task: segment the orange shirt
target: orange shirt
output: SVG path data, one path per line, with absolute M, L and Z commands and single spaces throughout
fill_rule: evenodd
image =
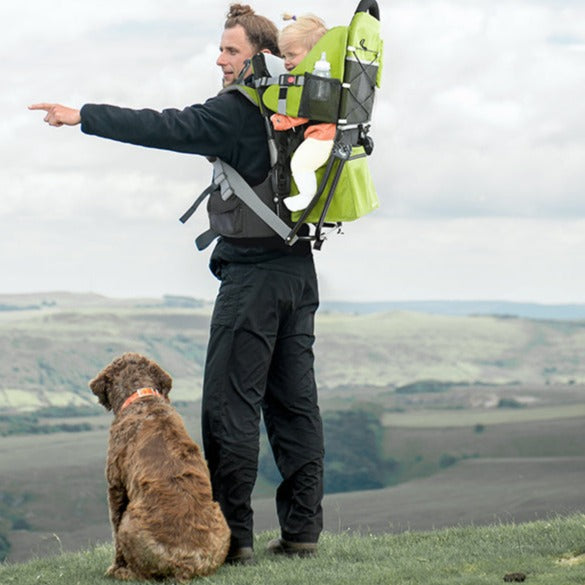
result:
M 332 140 L 335 138 L 336 128 L 335 124 L 331 123 L 320 123 L 318 124 L 311 125 L 305 130 L 304 138 L 310 137 L 319 140 Z M 310 120 L 306 118 L 288 116 L 282 114 L 276 113 L 271 116 L 271 121 L 276 131 L 284 131 L 306 123 Z

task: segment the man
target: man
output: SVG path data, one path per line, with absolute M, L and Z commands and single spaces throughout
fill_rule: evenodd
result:
M 257 475 L 261 410 L 278 468 L 283 478 L 275 497 L 282 537 L 269 542 L 270 552 L 303 556 L 315 553 L 322 526 L 323 435 L 313 368 L 314 316 L 318 306 L 317 282 L 310 245 L 304 240 L 290 247 L 277 235 L 268 237 L 220 238 L 210 258 L 210 270 L 222 281 L 212 317 L 203 388 L 202 411 L 203 444 L 210 471 L 214 496 L 222 508 L 232 532 L 228 563 L 245 563 L 253 561 L 253 517 L 251 495 Z M 106 105 L 85 104 L 80 111 L 57 104 L 37 104 L 29 108 L 46 111 L 45 121 L 54 126 L 81 124 L 82 132 L 129 143 L 220 158 L 236 169 L 253 188 L 266 180 L 270 167 L 264 122 L 257 107 L 238 91 L 228 91 L 206 101 L 180 110 L 134 110 Z M 245 5 L 232 4 L 221 39 L 217 64 L 222 70 L 224 88 L 235 82 L 247 59 L 260 51 L 277 53 L 277 31 L 275 25 Z

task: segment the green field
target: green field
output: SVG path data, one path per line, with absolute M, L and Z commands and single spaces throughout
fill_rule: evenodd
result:
M 314 558 L 296 559 L 270 557 L 264 550 L 268 539 L 276 536 L 274 532 L 260 534 L 255 545 L 257 562 L 247 566 L 222 566 L 215 575 L 204 578 L 204 583 L 251 585 L 304 585 L 309 582 L 324 585 L 377 585 L 390 583 L 396 585 L 486 585 L 521 579 L 536 585 L 583 583 L 585 579 L 585 516 L 579 514 L 566 517 L 520 525 L 499 523 L 484 527 L 461 527 L 425 532 L 358 536 L 345 533 L 324 533 L 321 539 L 319 552 Z M 6 585 L 32 585 L 40 582 L 46 585 L 105 585 L 112 581 L 102 576 L 112 557 L 112 547 L 101 546 L 91 550 L 33 561 L 23 565 L 0 565 L 0 582 Z M 192 583 L 203 582 L 199 578 Z
M 325 496 L 325 526 L 328 531 L 360 530 L 365 534 L 470 524 L 483 524 L 498 520 L 519 522 L 585 510 L 582 486 L 585 482 L 585 458 L 582 447 L 585 442 L 585 418 L 563 418 L 488 425 L 479 433 L 474 428 L 469 417 L 470 426 L 424 427 L 386 426 L 383 439 L 384 456 L 401 462 L 389 487 L 372 491 L 331 494 Z M 104 429 L 80 434 L 60 433 L 40 438 L 33 436 L 5 437 L 0 443 L 0 468 L 10 471 L 0 477 L 0 492 L 26 496 L 22 511 L 29 525 L 27 530 L 13 530 L 8 534 L 13 547 L 8 558 L 14 561 L 87 547 L 110 539 L 104 473 L 109 415 L 97 419 Z M 274 486 L 260 480 L 255 501 L 255 524 L 258 530 L 276 530 L 277 524 L 273 498 Z M 198 439 L 198 419 L 195 415 L 186 417 L 188 429 Z M 453 458 L 446 467 L 441 464 L 446 453 Z
M 524 423 L 585 417 L 585 403 L 578 404 L 554 406 L 525 409 L 506 409 L 502 408 L 490 410 L 482 409 L 468 409 L 464 411 L 454 410 L 445 411 L 429 410 L 419 410 L 411 412 L 390 412 L 383 415 L 382 421 L 385 427 L 433 428 L 445 428 L 474 426 L 479 424 L 487 426 Z

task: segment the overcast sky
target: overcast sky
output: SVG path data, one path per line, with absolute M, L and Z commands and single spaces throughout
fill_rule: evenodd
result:
M 362 220 L 345 225 L 344 235 L 331 237 L 316 255 L 322 298 L 340 300 L 495 299 L 544 302 L 585 302 L 585 2 L 581 0 L 397 0 L 379 2 L 385 47 L 383 85 L 377 96 L 373 128 L 375 148 L 370 161 L 382 208 Z M 41 101 L 54 101 L 77 107 L 90 102 L 159 109 L 199 103 L 219 90 L 218 43 L 228 3 L 176 0 L 87 1 L 3 2 L 0 11 L 1 124 L 0 129 L 0 293 L 60 290 L 94 292 L 120 297 L 177 294 L 213 299 L 218 285 L 207 269 L 209 251 L 197 253 L 192 239 L 207 226 L 204 212 L 183 226 L 177 219 L 209 181 L 211 166 L 200 157 L 146 149 L 83 135 L 78 128 L 49 128 L 40 112 L 28 112 L 26 105 Z M 252 6 L 281 25 L 280 12 L 293 10 L 296 14 L 317 10 L 329 26 L 348 25 L 358 0 L 295 1 L 257 0 Z

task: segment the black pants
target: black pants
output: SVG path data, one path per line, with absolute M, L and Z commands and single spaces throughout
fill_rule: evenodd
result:
M 323 433 L 314 374 L 314 316 L 318 306 L 318 289 L 312 257 L 286 256 L 257 264 L 229 263 L 221 267 L 221 284 L 212 319 L 204 380 L 202 411 L 203 444 L 210 471 L 214 497 L 219 502 L 232 532 L 232 548 L 253 545 L 253 517 L 251 495 L 257 475 L 259 444 L 259 426 L 262 411 L 276 463 L 283 478 L 276 495 L 276 505 L 283 539 L 299 542 L 316 542 L 322 529 L 323 463 Z

